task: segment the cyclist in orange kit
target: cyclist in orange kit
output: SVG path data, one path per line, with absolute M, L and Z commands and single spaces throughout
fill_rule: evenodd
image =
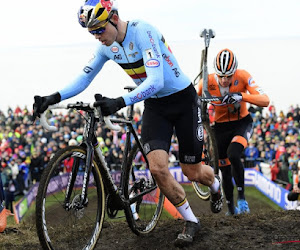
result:
M 262 107 L 267 107 L 269 104 L 269 98 L 264 92 L 256 83 L 252 76 L 246 71 L 241 69 L 237 69 L 238 63 L 235 55 L 230 49 L 223 49 L 217 55 L 214 61 L 215 73 L 208 76 L 208 90 L 212 97 L 224 97 L 222 101 L 213 102 L 215 113 L 215 122 L 214 129 L 216 137 L 219 156 L 219 166 L 222 173 L 223 181 L 223 187 L 228 207 L 227 215 L 243 213 L 249 213 L 250 211 L 248 204 L 245 198 L 244 189 L 244 167 L 241 158 L 243 151 L 247 145 L 252 133 L 252 119 L 248 111 L 246 102 Z M 233 194 L 234 186 L 232 180 L 232 175 L 236 184 L 238 193 L 237 208 L 234 204 Z M 201 79 L 198 86 L 198 95 L 202 96 L 203 80 Z

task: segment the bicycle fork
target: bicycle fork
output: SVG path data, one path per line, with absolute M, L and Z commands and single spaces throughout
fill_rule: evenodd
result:
M 65 209 L 68 210 L 75 208 L 78 210 L 82 208 L 87 205 L 88 201 L 87 197 L 87 193 L 90 177 L 90 176 L 94 154 L 94 149 L 92 145 L 86 144 L 87 146 L 87 153 L 85 161 L 85 169 L 84 173 L 83 178 L 82 190 L 80 195 L 75 197 L 72 202 L 70 202 L 72 191 L 74 187 L 76 179 L 79 169 L 80 160 L 84 158 L 83 154 L 76 156 L 76 153 L 73 153 L 74 159 L 73 165 L 72 167 L 72 171 L 69 177 L 68 184 L 66 189 L 65 200 Z

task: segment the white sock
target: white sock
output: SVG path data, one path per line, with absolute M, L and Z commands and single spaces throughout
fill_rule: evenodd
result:
M 139 216 L 136 210 L 136 203 L 134 203 L 130 205 L 131 210 L 133 215 L 134 220 L 138 220 L 139 218 Z M 129 196 L 130 198 L 134 196 L 133 195 L 132 192 Z
M 139 216 L 136 210 L 136 203 L 134 203 L 130 205 L 134 220 L 138 220 L 139 218 Z
M 213 183 L 210 187 L 211 192 L 214 194 L 218 192 L 220 184 L 219 180 L 215 177 L 215 179 Z
M 182 201 L 182 202 L 175 206 L 178 211 L 186 221 L 191 221 L 197 223 L 198 223 L 198 219 L 195 216 L 189 204 L 189 203 L 186 198 Z

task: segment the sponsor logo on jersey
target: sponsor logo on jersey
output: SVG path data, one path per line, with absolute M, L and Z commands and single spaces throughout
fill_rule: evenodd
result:
M 216 90 L 216 86 L 213 84 L 208 84 L 208 89 L 211 90 Z
M 131 54 L 128 54 L 129 57 L 131 57 L 135 58 L 138 53 L 139 52 L 135 52 Z
M 154 39 L 153 38 L 151 34 L 151 31 L 147 31 L 148 36 L 150 40 L 150 42 L 152 45 L 153 50 L 157 58 L 160 58 L 160 54 L 157 49 L 157 46 Z
M 116 55 L 114 55 L 114 60 L 122 60 L 122 55 L 120 54 Z
M 119 50 L 119 48 L 115 46 L 114 45 L 111 49 L 111 50 L 113 53 L 117 53 Z
M 199 106 L 197 109 L 198 123 L 200 124 L 202 122 L 201 109 Z
M 256 86 L 255 80 L 251 77 L 248 79 L 248 84 L 251 88 L 252 87 Z
M 203 141 L 203 128 L 202 124 L 200 124 L 197 129 L 196 134 L 197 138 L 199 141 Z
M 220 159 L 220 164 L 221 166 L 225 166 L 227 162 L 225 161 L 227 160 L 222 159 L 221 161 Z
M 89 73 L 94 69 L 88 66 L 85 67 L 84 67 L 83 71 L 88 74 Z
M 194 163 L 196 158 L 194 157 L 196 156 L 191 156 L 185 155 L 184 158 L 184 162 L 187 163 Z
M 131 26 L 133 27 L 137 26 L 138 22 L 132 22 Z
M 134 45 L 131 41 L 129 44 L 129 49 L 132 50 L 133 50 L 134 46 Z
M 239 82 L 240 81 L 236 80 L 235 79 L 234 86 L 237 86 Z
M 156 67 L 160 66 L 160 64 L 158 60 L 154 59 L 151 59 L 147 61 L 145 65 L 147 66 L 145 67 Z
M 170 60 L 170 56 L 165 55 L 167 54 L 162 54 L 162 56 L 168 64 L 169 65 L 171 66 L 169 67 L 173 67 L 174 65 L 172 61 Z
M 156 89 L 154 85 L 151 85 L 149 88 L 144 91 L 139 92 L 136 96 L 132 97 L 130 97 L 131 102 L 133 102 L 134 103 L 146 98 L 152 95 L 152 93 L 156 91 Z
M 180 75 L 180 73 L 177 68 L 173 68 L 175 69 L 171 69 L 173 70 L 176 77 L 179 77 Z
M 145 154 L 148 154 L 149 153 L 151 149 L 149 143 L 145 143 L 147 144 L 144 144 L 144 150 Z

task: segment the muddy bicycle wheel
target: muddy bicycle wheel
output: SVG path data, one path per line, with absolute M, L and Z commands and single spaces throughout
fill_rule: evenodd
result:
M 83 147 L 77 146 L 71 146 L 58 151 L 49 163 L 43 172 L 36 199 L 36 227 L 39 239 L 43 249 L 93 249 L 95 246 L 100 235 L 104 218 L 105 204 L 105 194 L 102 179 L 96 162 L 94 160 L 92 170 L 90 174 L 86 200 L 82 206 L 81 195 L 84 171 L 86 164 L 86 151 Z M 72 175 L 70 169 L 79 169 L 73 180 L 73 185 L 70 180 Z M 69 198 L 66 203 L 66 194 L 67 186 L 71 186 Z
M 204 137 L 203 149 L 202 158 L 202 163 L 211 166 L 214 170 L 214 174 L 218 174 L 219 170 L 218 165 L 218 154 L 216 141 L 215 136 L 210 126 L 209 121 L 203 121 Z M 210 191 L 208 187 L 200 183 L 196 182 L 192 182 L 193 187 L 196 193 L 199 197 L 200 198 L 204 200 L 209 200 L 210 196 Z
M 146 234 L 150 232 L 155 228 L 163 210 L 164 199 L 165 197 L 160 191 L 153 178 L 149 170 L 148 164 L 146 162 L 140 150 L 136 143 L 132 149 L 129 155 L 128 166 L 127 164 L 128 170 L 125 174 L 125 182 L 124 195 L 126 199 L 132 199 L 134 202 L 126 207 L 125 208 L 125 212 L 127 221 L 129 226 L 134 233 L 138 235 L 142 234 Z

